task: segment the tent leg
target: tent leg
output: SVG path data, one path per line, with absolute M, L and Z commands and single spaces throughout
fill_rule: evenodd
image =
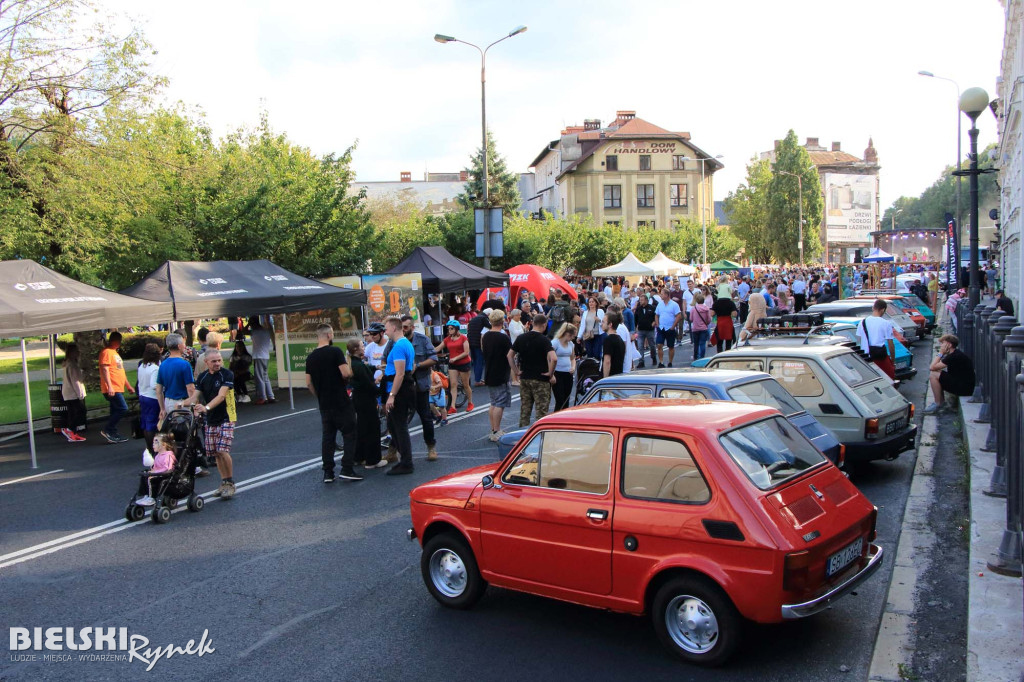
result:
M 36 448 L 34 436 L 33 422 L 30 393 L 25 341 L 22 337 L 20 341 L 23 364 L 23 381 L 24 385 L 28 433 L 30 442 L 31 464 L 32 470 L 37 468 Z
M 286 378 L 289 392 L 290 406 L 291 411 L 295 409 L 294 402 L 293 388 L 291 376 L 290 353 L 290 346 L 287 323 L 287 313 L 283 313 L 282 316 L 285 341 L 285 357 Z

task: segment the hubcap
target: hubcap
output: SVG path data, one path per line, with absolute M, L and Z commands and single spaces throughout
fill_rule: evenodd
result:
M 675 643 L 687 652 L 703 655 L 715 647 L 719 637 L 719 627 L 714 612 L 705 602 L 698 598 L 688 595 L 678 595 L 666 606 L 665 617 L 668 632 Z
M 463 560 L 453 550 L 443 548 L 435 551 L 431 557 L 429 567 L 430 577 L 435 588 L 446 597 L 454 598 L 459 596 L 465 591 L 468 579 L 467 573 Z

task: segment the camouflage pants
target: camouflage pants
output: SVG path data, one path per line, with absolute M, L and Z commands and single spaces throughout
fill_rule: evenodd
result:
M 551 384 L 546 380 L 538 380 L 522 379 L 520 389 L 521 408 L 519 428 L 529 426 L 531 413 L 536 405 L 536 416 L 538 420 L 548 413 L 551 397 Z

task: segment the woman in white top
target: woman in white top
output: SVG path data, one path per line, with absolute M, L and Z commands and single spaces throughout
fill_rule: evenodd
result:
M 145 346 L 142 358 L 139 363 L 137 373 L 141 428 L 144 434 L 146 446 L 155 458 L 156 453 L 153 443 L 154 437 L 157 431 L 160 409 L 160 403 L 155 390 L 156 379 L 159 368 L 161 351 L 159 346 L 154 343 L 150 343 Z
M 60 431 L 69 442 L 81 442 L 87 439 L 83 436 L 79 435 L 78 431 L 83 431 L 86 426 L 86 409 L 84 403 L 86 390 L 83 379 L 83 374 L 79 364 L 80 354 L 77 344 L 71 343 L 66 347 L 63 371 L 62 396 L 65 402 L 67 411 L 67 426 Z
M 586 345 L 586 355 L 599 359 L 602 357 L 603 342 L 604 337 L 603 326 L 604 312 L 598 305 L 598 298 L 590 297 L 587 302 L 587 309 L 582 312 L 580 325 L 576 338 Z
M 573 339 L 577 332 L 577 328 L 573 324 L 565 323 L 557 331 L 552 345 L 556 354 L 556 362 L 555 373 L 556 383 L 553 389 L 555 401 L 554 412 L 569 406 L 569 400 L 571 395 L 576 362 L 575 353 L 575 346 Z
M 511 312 L 511 318 L 508 324 L 508 330 L 511 342 L 514 344 L 516 339 L 526 331 L 521 320 L 522 310 L 518 308 L 514 308 Z

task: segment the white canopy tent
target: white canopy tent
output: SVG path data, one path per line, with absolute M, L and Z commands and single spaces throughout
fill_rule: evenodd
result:
M 655 276 L 657 273 L 653 268 L 649 267 L 642 262 L 630 251 L 625 258 L 618 263 L 604 268 L 597 269 L 592 271 L 592 275 L 596 277 L 615 276 Z
M 666 256 L 663 252 L 659 251 L 657 255 L 644 264 L 652 269 L 660 276 L 671 275 L 677 276 L 694 274 L 697 270 L 694 267 L 674 260 Z

